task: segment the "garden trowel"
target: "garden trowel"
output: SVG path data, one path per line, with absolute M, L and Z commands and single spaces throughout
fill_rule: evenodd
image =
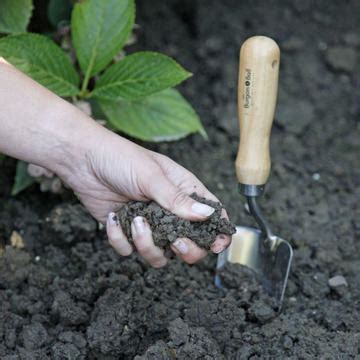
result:
M 272 39 L 262 36 L 255 36 L 246 40 L 240 49 L 240 62 L 238 88 L 238 108 L 240 128 L 240 143 L 235 164 L 240 193 L 245 196 L 250 213 L 254 218 L 260 229 L 238 226 L 237 231 L 233 236 L 231 246 L 218 256 L 217 268 L 220 269 L 228 262 L 241 264 L 255 270 L 266 292 L 275 298 L 279 311 L 283 300 L 293 254 L 292 248 L 289 243 L 273 234 L 268 224 L 265 220 L 257 204 L 258 197 L 262 195 L 270 173 L 270 159 L 269 140 L 275 109 L 277 95 L 280 53 L 279 47 Z M 217 275 L 215 281 L 217 286 L 221 287 L 221 278 Z

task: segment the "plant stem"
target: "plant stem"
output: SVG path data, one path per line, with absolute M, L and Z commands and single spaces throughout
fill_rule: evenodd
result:
M 86 97 L 87 90 L 88 84 L 90 79 L 91 67 L 88 67 L 88 68 L 83 81 L 80 94 L 79 93 L 80 97 Z

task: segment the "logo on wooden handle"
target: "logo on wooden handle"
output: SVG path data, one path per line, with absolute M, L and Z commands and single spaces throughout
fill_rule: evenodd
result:
M 245 83 L 244 102 L 244 108 L 248 108 L 247 109 L 251 107 L 251 88 L 252 74 L 250 69 L 246 68 L 245 71 Z

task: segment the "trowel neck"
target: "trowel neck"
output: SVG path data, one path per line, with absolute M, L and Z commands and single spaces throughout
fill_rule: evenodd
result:
M 264 191 L 265 185 L 251 185 L 243 184 L 239 183 L 239 192 L 243 195 L 247 197 L 257 197 L 262 195 Z
M 239 184 L 239 192 L 246 197 L 247 203 L 251 214 L 259 226 L 263 235 L 270 241 L 273 237 L 273 235 L 269 225 L 265 219 L 257 203 L 256 199 L 263 194 L 264 190 L 264 185 L 253 185 Z

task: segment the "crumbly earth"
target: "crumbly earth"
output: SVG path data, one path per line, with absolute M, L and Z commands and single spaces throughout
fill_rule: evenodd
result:
M 217 235 L 222 234 L 231 235 L 236 232 L 235 225 L 231 224 L 229 220 L 220 217 L 223 207 L 219 202 L 215 202 L 198 196 L 195 193 L 190 196 L 194 199 L 215 209 L 214 213 L 205 221 L 201 222 L 194 222 L 180 218 L 179 217 L 164 209 L 155 202 L 146 203 L 144 202 L 130 202 L 125 205 L 118 211 L 117 215 L 123 230 L 127 237 L 131 240 L 131 222 L 137 216 L 141 216 L 145 218 L 149 224 L 152 230 L 152 235 L 155 245 L 164 249 L 168 248 L 170 243 L 174 242 L 178 238 L 186 237 L 191 239 L 200 247 L 209 250 Z
M 192 0 L 137 0 L 137 22 L 140 26 L 138 49 L 157 50 L 174 57 L 196 75 L 182 87 L 182 91 L 200 113 L 210 141 L 194 136 L 177 143 L 145 146 L 169 155 L 196 174 L 223 203 L 232 221 L 241 225 L 254 225 L 244 210 L 237 191 L 233 165 L 238 143 L 238 127 L 236 119 L 236 86 L 239 46 L 246 37 L 256 34 L 272 35 L 282 48 L 279 101 L 272 136 L 272 174 L 261 205 L 275 233 L 291 242 L 294 248 L 294 259 L 282 313 L 276 317 L 271 302 L 252 281 L 245 269 L 229 269 L 223 279 L 234 286 L 227 291 L 219 290 L 213 285 L 216 257 L 211 255 L 193 267 L 173 259 L 164 269 L 151 269 L 135 255 L 125 258 L 117 256 L 104 240 L 104 232 L 93 232 L 93 220 L 77 211 L 71 211 L 75 236 L 69 241 L 72 231 L 61 226 L 52 229 L 51 213 L 57 205 L 64 209 L 75 203 L 66 192 L 63 196 L 45 195 L 34 189 L 14 199 L 9 196 L 15 163 L 8 159 L 0 168 L 0 255 L 15 229 L 25 240 L 25 250 L 9 248 L 0 256 L 0 360 L 37 359 L 253 359 L 357 359 L 360 355 L 360 206 L 360 143 L 358 90 L 360 85 L 360 61 L 360 35 L 356 30 L 360 21 L 360 3 L 355 0 L 344 1 Z M 332 280 L 340 274 L 347 282 Z

